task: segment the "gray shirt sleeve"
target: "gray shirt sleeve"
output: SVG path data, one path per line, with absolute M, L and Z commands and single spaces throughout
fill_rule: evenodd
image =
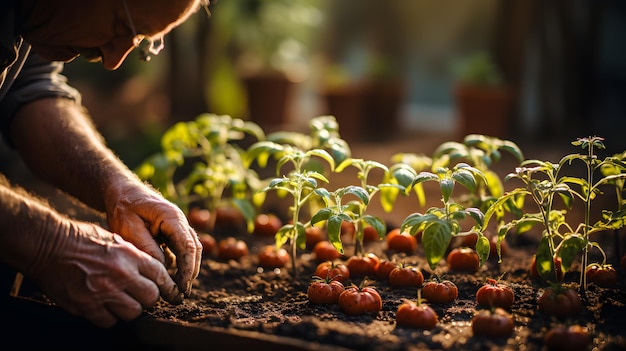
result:
M 67 84 L 67 78 L 62 74 L 63 62 L 51 62 L 44 59 L 34 53 L 20 52 L 20 55 L 24 54 L 28 55 L 24 62 L 20 71 L 19 67 L 20 59 L 13 68 L 18 69 L 18 72 L 13 72 L 15 79 L 12 83 L 8 81 L 5 83 L 11 84 L 3 98 L 0 101 L 0 131 L 5 141 L 9 146 L 13 147 L 13 141 L 10 135 L 10 131 L 11 123 L 18 109 L 24 104 L 37 99 L 48 97 L 59 97 L 72 99 L 80 103 L 81 97 L 78 91 Z

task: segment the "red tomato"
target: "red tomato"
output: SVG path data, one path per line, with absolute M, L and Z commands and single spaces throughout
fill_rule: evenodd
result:
M 362 256 L 352 256 L 347 260 L 346 264 L 350 273 L 351 278 L 374 277 L 376 273 L 376 267 L 380 260 L 374 253 L 368 253 Z
M 551 329 L 544 335 L 544 343 L 550 350 L 569 351 L 581 351 L 588 350 L 588 347 L 591 341 L 587 328 L 577 325 L 571 325 L 567 327 L 563 326 L 558 326 Z
M 474 273 L 478 271 L 480 262 L 478 255 L 474 249 L 465 247 L 455 248 L 451 250 L 447 257 L 447 263 L 450 270 L 460 272 Z
M 204 258 L 208 257 L 212 254 L 215 249 L 217 245 L 215 238 L 211 235 L 207 233 L 200 233 L 199 232 L 198 237 L 203 247 L 203 251 L 202 254 Z
M 476 294 L 476 300 L 478 304 L 487 307 L 499 307 L 505 309 L 510 309 L 514 301 L 514 293 L 511 287 L 500 282 L 494 279 L 488 279 L 487 283 L 479 288 Z
M 332 261 L 326 261 L 318 264 L 314 273 L 314 275 L 322 279 L 326 279 L 330 281 L 335 280 L 345 283 L 350 277 L 350 273 L 347 266 L 342 263 L 336 263 Z
M 192 207 L 189 211 L 187 217 L 190 225 L 195 229 L 199 231 L 207 231 L 211 229 L 211 214 L 209 210 L 203 208 L 197 207 Z
M 599 286 L 606 288 L 615 287 L 617 284 L 617 272 L 612 266 L 608 265 L 602 265 L 595 263 L 588 266 L 585 271 L 586 273 L 588 283 L 594 283 Z
M 260 214 L 255 217 L 255 221 L 254 234 L 263 237 L 273 237 L 282 226 L 282 222 L 280 218 L 273 214 Z
M 400 266 L 393 269 L 389 274 L 388 280 L 391 286 L 396 287 L 418 287 L 422 285 L 424 281 L 424 277 L 420 270 L 416 267 L 408 266 Z
M 564 273 L 562 267 L 562 260 L 560 257 L 556 256 L 554 258 L 554 266 L 556 271 L 557 277 L 557 279 L 559 282 L 563 280 Z M 531 262 L 530 272 L 530 276 L 533 278 L 538 279 L 540 278 L 536 265 L 536 256 L 533 256 L 533 258 Z
M 332 261 L 341 257 L 341 255 L 333 245 L 328 241 L 324 240 L 319 242 L 314 246 L 313 251 L 315 257 L 318 262 L 328 261 Z
M 363 230 L 363 242 L 372 242 L 379 241 L 379 235 L 375 228 L 370 226 L 366 226 Z
M 239 240 L 233 237 L 227 237 L 227 238 L 220 240 L 218 244 L 218 258 L 223 260 L 227 260 L 231 259 L 234 260 L 238 260 L 242 257 L 248 255 L 249 251 L 247 245 L 243 240 Z
M 240 210 L 236 208 L 231 206 L 225 207 L 220 207 L 215 210 L 215 228 L 216 232 L 228 232 L 232 233 L 245 232 L 246 222 L 244 217 Z
M 259 265 L 267 269 L 281 268 L 285 266 L 289 263 L 290 259 L 289 253 L 283 248 L 277 249 L 275 245 L 267 245 L 260 250 L 258 254 Z
M 396 313 L 396 320 L 398 325 L 412 328 L 427 329 L 432 329 L 438 322 L 438 315 L 431 307 L 425 304 L 409 301 L 400 305 Z
M 541 296 L 538 299 L 538 306 L 540 311 L 558 318 L 566 318 L 575 316 L 582 311 L 582 303 L 579 295 L 575 290 L 567 288 L 557 290 L 551 287 L 545 289 Z
M 316 244 L 322 241 L 326 240 L 326 235 L 325 231 L 322 228 L 315 226 L 311 227 L 307 227 L 305 230 L 306 238 L 306 247 L 310 249 L 314 248 Z
M 355 225 L 351 222 L 347 221 L 343 221 L 341 224 L 340 235 L 342 237 L 346 236 L 348 241 L 352 239 L 354 236 L 356 230 Z
M 414 253 L 417 247 L 417 239 L 408 232 L 403 232 L 401 233 L 399 228 L 396 228 L 387 233 L 386 240 L 387 245 L 388 249 L 393 251 L 402 252 L 410 255 Z
M 388 280 L 390 272 L 395 268 L 399 266 L 399 263 L 395 262 L 396 261 L 385 260 L 381 260 L 376 267 L 376 271 L 375 275 L 378 280 L 383 281 Z
M 458 296 L 458 287 L 452 282 L 448 280 L 432 280 L 427 282 L 426 282 L 422 288 L 422 297 L 431 303 L 449 303 L 455 300 Z
M 345 291 L 340 294 L 338 302 L 340 309 L 349 315 L 359 315 L 379 312 L 382 308 L 382 300 L 377 290 L 372 287 L 366 287 L 360 288 L 355 285 L 345 288 Z
M 512 334 L 514 327 L 514 322 L 512 317 L 508 312 L 501 308 L 496 308 L 492 311 L 487 309 L 478 311 L 471 321 L 471 325 L 474 336 L 485 336 L 494 338 L 501 337 L 506 337 Z
M 310 284 L 307 290 L 307 295 L 310 302 L 316 304 L 333 304 L 338 303 L 339 297 L 344 291 L 345 289 L 344 285 L 340 281 L 334 280 L 329 281 L 327 280 L 318 280 L 320 281 L 315 281 Z

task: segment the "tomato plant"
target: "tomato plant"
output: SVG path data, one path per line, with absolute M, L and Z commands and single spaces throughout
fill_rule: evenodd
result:
M 582 303 L 579 295 L 574 289 L 562 287 L 550 287 L 545 289 L 538 299 L 538 307 L 540 311 L 558 318 L 566 318 L 575 316 L 582 311 Z
M 207 233 L 199 233 L 198 236 L 203 248 L 203 250 L 202 254 L 204 258 L 211 256 L 215 249 L 217 245 L 215 238 L 211 235 Z
M 285 267 L 289 263 L 290 259 L 289 254 L 284 248 L 278 248 L 274 245 L 265 245 L 258 253 L 258 261 L 260 266 L 267 269 L 272 269 Z
M 431 280 L 425 282 L 422 288 L 422 295 L 428 302 L 433 303 L 449 303 L 455 300 L 458 296 L 458 287 L 452 281 L 448 280 L 444 280 L 437 276 L 436 276 Z
M 388 278 L 390 285 L 394 287 L 418 287 L 422 285 L 424 281 L 424 277 L 419 268 L 412 266 L 407 266 L 401 265 L 391 270 Z
M 390 272 L 395 268 L 399 266 L 399 263 L 395 261 L 383 259 L 384 260 L 380 260 L 376 267 L 375 271 L 376 278 L 381 281 L 385 281 L 388 280 Z
M 325 279 L 318 277 L 308 286 L 307 291 L 307 295 L 310 302 L 316 304 L 333 304 L 338 303 L 340 295 L 345 291 L 345 287 L 340 281 L 336 280 Z
M 406 301 L 399 306 L 396 313 L 396 321 L 399 326 L 422 329 L 433 329 L 438 322 L 438 315 L 430 306 L 423 302 L 418 291 L 418 296 L 417 301 Z
M 380 261 L 379 257 L 372 253 L 365 253 L 367 254 L 356 256 L 351 256 L 346 262 L 347 267 L 350 272 L 351 277 L 355 278 L 370 277 L 375 276 L 377 266 Z
M 400 232 L 400 228 L 396 228 L 387 233 L 386 240 L 388 250 L 405 253 L 409 255 L 414 253 L 417 247 L 417 239 L 412 235 L 408 232 Z
M 227 260 L 231 259 L 234 260 L 238 260 L 242 257 L 248 255 L 249 252 L 248 247 L 245 241 L 238 239 L 234 237 L 228 237 L 219 241 L 218 246 L 218 258 L 223 260 Z
M 550 350 L 557 351 L 582 351 L 587 350 L 591 340 L 587 328 L 576 324 L 568 326 L 556 326 L 549 330 L 544 336 L 544 343 L 548 348 Z
M 476 295 L 476 299 L 477 303 L 483 306 L 492 308 L 497 307 L 509 310 L 514 302 L 514 293 L 511 287 L 502 283 L 498 280 L 492 279 L 488 279 L 486 283 L 477 290 Z
M 357 287 L 356 284 L 345 288 L 345 291 L 340 294 L 338 302 L 340 309 L 349 315 L 359 315 L 379 312 L 382 308 L 382 300 L 380 295 L 376 289 L 372 287 Z
M 483 336 L 495 338 L 510 336 L 514 330 L 514 321 L 512 316 L 505 310 L 501 308 L 496 308 L 494 309 L 484 309 L 477 312 L 471 320 L 471 325 L 474 336 Z
M 458 247 L 460 248 L 455 248 L 450 251 L 447 257 L 447 263 L 450 270 L 460 272 L 474 273 L 477 272 L 480 266 L 480 260 L 478 255 L 474 249 L 467 247 Z
M 325 240 L 319 242 L 314 246 L 313 251 L 315 257 L 318 262 L 331 261 L 340 258 L 341 254 L 337 250 L 329 241 Z
M 272 237 L 276 234 L 283 224 L 280 218 L 274 214 L 260 214 L 255 217 L 254 228 L 254 234 L 263 237 Z
M 593 283 L 599 286 L 604 288 L 615 287 L 617 284 L 617 271 L 610 265 L 605 264 L 603 265 L 595 263 L 590 265 L 586 267 L 587 281 Z
M 348 267 L 344 264 L 339 262 L 329 261 L 325 261 L 318 264 L 314 272 L 314 276 L 316 276 L 330 280 L 337 280 L 344 283 L 350 278 L 350 273 Z

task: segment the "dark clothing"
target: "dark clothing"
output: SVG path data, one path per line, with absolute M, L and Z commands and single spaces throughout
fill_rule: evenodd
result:
M 41 98 L 57 96 L 75 100 L 80 102 L 80 93 L 67 84 L 67 78 L 61 74 L 63 67 L 63 62 L 51 62 L 42 58 L 32 51 L 30 45 L 24 41 L 20 36 L 15 34 L 15 23 L 14 0 L 2 0 L 0 4 L 0 131 L 5 142 L 9 145 L 13 145 L 9 132 L 11 123 L 17 111 L 22 104 Z

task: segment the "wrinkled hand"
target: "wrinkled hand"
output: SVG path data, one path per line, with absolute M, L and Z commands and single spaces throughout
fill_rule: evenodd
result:
M 42 288 L 45 294 L 58 305 L 74 315 L 85 317 L 98 327 L 111 327 L 120 319 L 128 321 L 138 317 L 144 309 L 153 306 L 158 300 L 160 295 L 167 299 L 182 301 L 177 285 L 170 277 L 165 267 L 157 260 L 122 239 L 119 235 L 111 233 L 91 223 L 71 222 L 69 226 L 58 226 L 59 230 L 56 240 L 40 245 L 39 253 L 32 268 L 31 276 Z
M 190 226 L 187 219 L 182 210 L 143 184 L 128 188 L 123 191 L 118 191 L 116 196 L 107 210 L 109 229 L 135 245 L 141 250 L 156 258 L 167 267 L 169 263 L 166 259 L 162 245 L 174 255 L 177 270 L 175 279 L 181 291 L 187 296 L 191 293 L 192 283 L 199 273 L 202 254 L 202 246 L 195 231 Z

